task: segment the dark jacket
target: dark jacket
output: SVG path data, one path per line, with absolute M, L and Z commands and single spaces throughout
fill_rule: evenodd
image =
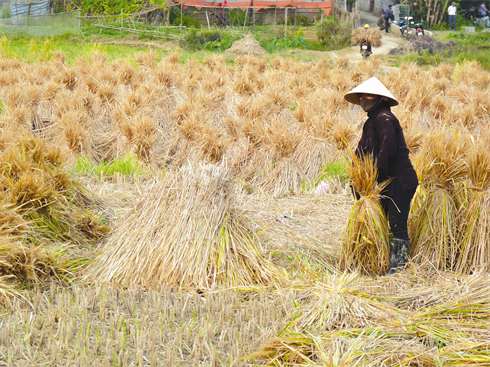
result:
M 368 118 L 363 127 L 363 132 L 356 151 L 356 156 L 360 157 L 367 154 L 372 154 L 376 160 L 378 171 L 378 184 L 390 178 L 393 179 L 386 189 L 386 193 L 389 197 L 394 195 L 394 180 L 398 180 L 404 192 L 418 187 L 418 178 L 409 158 L 409 151 L 407 147 L 403 132 L 398 120 L 391 111 L 387 102 L 382 101 L 380 105 L 374 110 L 368 113 Z
M 393 10 L 388 7 L 384 12 L 384 19 L 387 20 L 392 20 L 393 22 L 394 18 L 394 15 Z

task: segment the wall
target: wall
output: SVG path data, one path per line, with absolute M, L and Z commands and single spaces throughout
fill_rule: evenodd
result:
M 285 12 L 285 8 L 278 8 L 277 10 L 273 8 L 269 8 L 267 9 L 260 9 L 255 12 L 255 24 L 274 24 L 274 17 L 276 20 L 276 25 L 280 20 L 284 25 Z M 184 8 L 184 13 L 190 15 L 194 18 L 199 19 L 201 24 L 207 26 L 206 11 L 211 24 L 213 24 L 213 9 L 217 15 L 221 9 L 206 8 L 204 7 L 200 9 L 193 6 L 189 6 Z M 302 7 L 296 9 L 292 8 L 288 8 L 288 18 L 294 18 L 295 14 L 306 16 L 312 21 L 319 20 L 321 16 L 319 12 L 320 8 L 310 10 Z M 324 16 L 330 13 L 331 9 L 327 9 L 329 10 L 324 12 Z M 253 21 L 253 16 L 249 15 Z

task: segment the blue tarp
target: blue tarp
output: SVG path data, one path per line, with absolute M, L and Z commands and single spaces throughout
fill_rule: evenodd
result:
M 38 2 L 24 3 L 11 3 L 12 23 L 15 25 L 21 25 L 25 22 L 24 19 L 27 16 L 45 15 L 49 14 L 49 1 L 36 1 Z

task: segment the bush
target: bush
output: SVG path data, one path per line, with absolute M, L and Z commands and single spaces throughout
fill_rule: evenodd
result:
M 191 16 L 187 14 L 183 14 L 182 17 L 182 25 L 189 28 L 198 28 L 202 27 L 198 19 L 195 19 L 191 17 Z M 174 26 L 179 26 L 181 23 L 181 18 L 179 14 L 179 17 L 174 19 L 173 23 L 171 24 Z
M 225 38 L 223 34 L 215 31 L 211 31 L 203 30 L 199 31 L 192 28 L 185 36 L 184 46 L 191 50 L 200 50 L 205 48 L 204 45 L 210 42 L 215 42 L 215 44 L 220 44 L 221 40 Z
M 233 42 L 237 40 L 237 38 L 227 34 L 223 34 L 220 39 L 217 39 L 213 41 L 209 41 L 203 44 L 202 47 L 204 50 L 213 51 L 218 51 L 222 52 L 229 48 L 233 45 Z
M 227 13 L 227 17 L 231 25 L 243 25 L 247 16 L 246 12 L 238 8 L 235 8 Z
M 312 23 L 308 17 L 304 15 L 298 15 L 296 21 L 296 25 L 299 26 L 310 26 Z
M 322 22 L 317 26 L 316 30 L 316 34 L 321 44 L 329 49 L 337 49 L 345 47 L 350 46 L 352 31 L 351 27 L 346 24 L 342 24 L 337 18 L 330 16 L 324 18 Z
M 268 52 L 272 52 L 281 50 L 297 48 L 304 49 L 309 49 L 310 43 L 305 40 L 301 35 L 297 37 L 291 38 L 287 37 L 279 39 L 275 39 L 275 38 L 267 40 L 262 40 L 258 43 Z
M 312 24 L 312 23 L 307 16 L 303 15 L 297 15 L 296 20 L 296 25 L 299 26 L 308 26 Z M 290 15 L 292 16 L 288 16 L 287 24 L 290 25 L 294 25 L 294 21 L 295 19 L 294 15 Z M 277 25 L 283 25 L 286 23 L 285 22 L 284 18 L 277 20 Z
M 178 18 L 180 22 L 181 13 L 180 8 L 177 6 L 175 6 L 171 8 L 169 16 L 169 21 L 172 25 L 174 23 L 175 19 L 177 19 Z
M 169 19 L 170 23 L 174 26 L 180 26 L 181 20 L 181 8 L 176 6 L 171 9 L 169 16 Z M 189 14 L 182 14 L 182 25 L 191 28 L 198 28 L 202 27 L 198 19 L 196 19 L 192 18 Z

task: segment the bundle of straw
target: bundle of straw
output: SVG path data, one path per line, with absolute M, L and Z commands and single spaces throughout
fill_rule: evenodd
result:
M 89 270 L 88 279 L 103 282 L 120 281 L 125 284 L 138 284 L 149 287 L 160 285 L 179 286 L 208 289 L 215 284 L 231 286 L 243 286 L 280 282 L 286 278 L 272 263 L 262 255 L 258 242 L 241 210 L 234 201 L 234 188 L 227 176 L 227 171 L 215 165 L 208 165 L 197 168 L 186 167 L 176 174 L 167 174 L 163 181 L 155 185 L 117 227 L 103 250 L 99 259 L 94 262 Z
M 366 156 L 359 158 L 351 154 L 353 162 L 350 171 L 350 175 L 353 186 L 360 196 L 353 206 L 348 224 L 343 235 L 340 259 L 340 267 L 343 269 L 358 270 L 364 273 L 375 275 L 380 275 L 386 272 L 389 261 L 389 253 L 390 231 L 384 211 L 380 203 L 381 193 L 388 183 L 377 184 L 377 170 L 375 162 L 372 156 Z
M 461 245 L 458 240 L 459 216 L 461 204 L 465 199 L 461 197 L 463 180 L 469 171 L 465 160 L 468 144 L 467 136 L 456 131 L 452 132 L 444 129 L 429 136 L 415 160 L 415 167 L 420 181 L 419 196 L 414 202 L 418 202 L 417 209 L 412 218 L 409 230 L 412 241 L 411 252 L 413 259 L 420 262 L 428 258 L 438 269 L 449 270 L 454 270 L 461 250 Z
M 482 267 L 486 270 L 490 269 L 490 158 L 490 154 L 487 144 L 480 142 L 474 145 L 468 156 L 467 161 L 469 172 L 470 185 L 467 190 L 467 201 L 463 211 L 458 241 L 461 247 L 461 251 L 455 271 L 467 273 L 474 270 L 478 267 Z
M 382 32 L 378 29 L 370 30 L 372 29 L 365 29 L 361 27 L 356 29 L 355 29 L 352 34 L 352 43 L 357 44 L 362 43 L 360 42 L 366 41 L 370 43 L 373 47 L 380 47 L 381 45 Z
M 377 300 L 372 295 L 365 293 L 365 284 L 362 284 L 362 279 L 358 273 L 349 273 L 345 272 L 341 274 L 336 274 L 324 280 L 319 281 L 307 288 L 304 293 L 303 298 L 307 299 L 311 302 L 298 311 L 301 313 L 294 323 L 301 331 L 317 331 L 324 332 L 343 329 L 361 328 L 370 326 L 374 327 L 393 316 L 393 311 L 389 305 L 383 304 Z

